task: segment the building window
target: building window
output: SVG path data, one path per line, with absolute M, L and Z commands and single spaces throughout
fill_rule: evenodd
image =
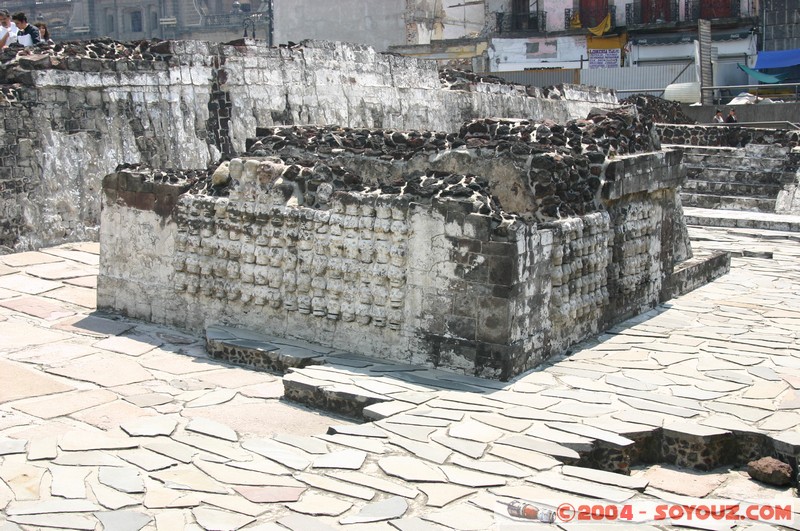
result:
M 134 11 L 130 13 L 130 24 L 131 32 L 142 32 L 143 30 L 142 15 L 142 11 Z
M 530 43 L 526 43 L 526 54 L 537 54 L 539 51 L 539 43 L 537 42 L 531 42 L 533 43 L 528 42 Z
M 115 25 L 114 16 L 111 14 L 107 14 L 106 17 L 106 27 L 108 32 L 110 33 L 115 31 Z
M 150 16 L 151 20 L 150 24 L 151 30 L 155 30 L 158 26 L 158 13 L 155 11 L 151 11 Z

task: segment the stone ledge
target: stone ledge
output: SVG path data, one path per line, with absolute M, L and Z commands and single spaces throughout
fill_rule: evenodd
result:
M 685 261 L 677 265 L 670 276 L 666 279 L 661 292 L 661 303 L 671 299 L 690 292 L 730 272 L 730 252 L 720 251 L 709 256 L 695 257 Z

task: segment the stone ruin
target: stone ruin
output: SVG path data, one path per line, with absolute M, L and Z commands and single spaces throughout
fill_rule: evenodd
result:
M 140 318 L 196 330 L 221 323 L 281 336 L 293 337 L 353 353 L 397 361 L 431 365 L 485 377 L 508 379 L 682 290 L 688 278 L 676 271 L 692 256 L 677 192 L 684 178 L 680 151 L 662 151 L 651 122 L 631 108 L 592 112 L 588 119 L 557 122 L 482 118 L 465 123 L 457 133 L 312 126 L 260 127 L 244 153 L 206 171 L 168 172 L 139 167 L 124 167 L 105 178 L 98 305 Z M 705 267 L 717 274 L 727 266 L 720 260 Z M 255 366 L 253 359 L 232 360 Z
M 159 41 L 122 44 L 107 39 L 6 52 L 0 55 L 0 129 L 7 145 L 0 161 L 0 246 L 22 250 L 100 236 L 102 250 L 97 307 L 197 331 L 217 323 L 303 339 L 358 354 L 441 367 L 506 380 L 596 333 L 724 270 L 723 262 L 693 263 L 676 191 L 683 179 L 680 152 L 662 151 L 650 116 L 618 105 L 614 94 L 586 86 L 524 87 L 465 72 L 436 70 L 435 65 L 415 59 L 378 54 L 364 46 L 317 42 L 273 49 L 251 41 L 216 44 L 187 41 Z

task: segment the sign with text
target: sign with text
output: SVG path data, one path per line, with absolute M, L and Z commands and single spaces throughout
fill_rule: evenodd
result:
M 588 50 L 589 56 L 589 68 L 616 68 L 620 66 L 621 56 L 621 50 L 618 48 L 614 48 L 610 49 L 592 49 Z

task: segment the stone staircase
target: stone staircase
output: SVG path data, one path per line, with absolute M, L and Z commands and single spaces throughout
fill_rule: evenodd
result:
M 683 146 L 684 154 L 683 162 L 687 169 L 687 180 L 682 191 L 681 198 L 684 206 L 711 209 L 735 210 L 757 212 L 776 212 L 776 199 L 785 186 L 796 181 L 797 161 L 789 154 L 787 149 L 779 145 L 750 145 L 742 148 Z

